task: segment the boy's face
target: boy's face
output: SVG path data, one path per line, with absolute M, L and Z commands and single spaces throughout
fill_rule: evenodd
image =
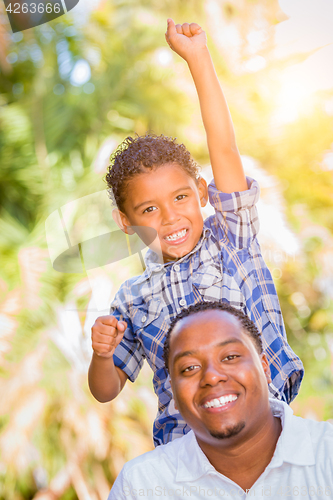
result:
M 178 165 L 169 163 L 144 173 L 135 176 L 128 185 L 125 206 L 125 213 L 119 212 L 125 232 L 132 232 L 128 226 L 143 226 L 152 228 L 157 231 L 160 246 L 163 256 L 164 262 L 175 260 L 189 253 L 196 245 L 201 235 L 203 227 L 203 217 L 200 208 L 206 205 L 208 197 L 206 182 L 201 178 L 196 182 Z

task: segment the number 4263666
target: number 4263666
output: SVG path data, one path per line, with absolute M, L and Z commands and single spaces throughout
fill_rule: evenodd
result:
M 38 4 L 34 3 L 29 4 L 27 3 L 15 3 L 13 4 L 11 3 L 7 6 L 6 11 L 12 14 L 17 14 L 21 13 L 25 14 L 30 13 L 32 14 L 37 12 L 41 14 L 45 12 L 48 13 L 61 13 L 61 7 L 60 3 L 51 4 L 51 3 L 44 4 L 43 2 L 39 2 Z

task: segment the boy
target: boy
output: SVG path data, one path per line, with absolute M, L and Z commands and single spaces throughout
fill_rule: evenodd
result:
M 271 275 L 263 260 L 257 240 L 258 222 L 255 204 L 259 196 L 259 188 L 256 182 L 244 176 L 241 159 L 236 145 L 232 120 L 208 51 L 205 32 L 196 23 L 177 25 L 169 18 L 166 39 L 169 46 L 187 62 L 197 89 L 214 178 L 208 193 L 205 181 L 198 176 L 196 166 L 185 147 L 168 138 L 151 136 L 127 138 L 113 155 L 112 165 L 106 178 L 117 203 L 119 224 L 129 235 L 136 230 L 145 241 L 145 228 L 153 228 L 157 236 L 146 256 L 146 270 L 141 276 L 124 282 L 111 305 L 111 315 L 98 318 L 92 329 L 92 343 L 94 351 L 89 371 L 89 385 L 94 396 L 102 402 L 114 399 L 122 389 L 127 379 L 135 380 L 145 357 L 154 372 L 154 388 L 159 400 L 158 414 L 154 424 L 154 441 L 156 445 L 168 442 L 190 430 L 174 407 L 169 380 L 163 359 L 163 347 L 165 335 L 172 320 L 185 307 L 203 301 L 224 301 L 243 311 L 252 319 L 263 336 L 264 349 L 270 364 L 272 379 L 270 390 L 273 396 L 290 402 L 297 394 L 303 373 L 302 364 L 287 343 L 280 307 Z M 203 222 L 200 208 L 206 205 L 208 196 L 217 213 Z M 158 262 L 156 244 L 163 256 L 163 264 Z

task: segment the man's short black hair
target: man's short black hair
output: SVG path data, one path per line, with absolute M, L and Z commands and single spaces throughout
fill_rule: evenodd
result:
M 163 135 L 146 134 L 145 136 L 128 137 L 121 143 L 112 155 L 110 159 L 111 163 L 105 178 L 109 189 L 110 196 L 116 204 L 119 210 L 124 211 L 124 206 L 126 189 L 130 180 L 137 175 L 169 163 L 176 163 L 194 180 L 198 180 L 200 167 L 193 159 L 184 144 L 178 144 L 175 138 L 167 137 Z
M 185 317 L 204 311 L 213 310 L 219 310 L 224 311 L 232 315 L 238 319 L 245 333 L 251 337 L 259 354 L 263 353 L 263 348 L 261 335 L 253 321 L 245 314 L 241 310 L 237 309 L 226 303 L 222 302 L 200 302 L 185 309 L 173 319 L 166 335 L 164 346 L 163 357 L 167 369 L 169 372 L 169 364 L 170 342 L 171 334 L 178 322 Z

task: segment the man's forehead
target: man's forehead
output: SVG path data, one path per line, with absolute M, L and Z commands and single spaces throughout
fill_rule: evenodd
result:
M 210 334 L 216 334 L 221 340 L 230 335 L 231 333 L 234 337 L 234 333 L 241 338 L 243 337 L 243 328 L 241 323 L 238 318 L 226 311 L 216 309 L 210 310 L 200 311 L 183 318 L 176 324 L 171 336 L 171 343 L 174 343 L 187 337 L 189 342 L 191 341 L 191 335 L 187 335 L 195 331 L 199 333 L 201 332 L 204 339 Z M 193 338 L 193 344 L 197 343 L 197 338 Z
M 221 309 L 208 309 L 206 310 L 199 311 L 183 318 L 177 323 L 176 327 L 181 329 L 188 328 L 191 324 L 196 323 L 207 323 L 211 328 L 213 325 L 213 323 L 225 323 L 225 322 L 233 324 L 236 328 L 238 327 L 241 331 L 242 326 L 238 318 L 229 312 Z

